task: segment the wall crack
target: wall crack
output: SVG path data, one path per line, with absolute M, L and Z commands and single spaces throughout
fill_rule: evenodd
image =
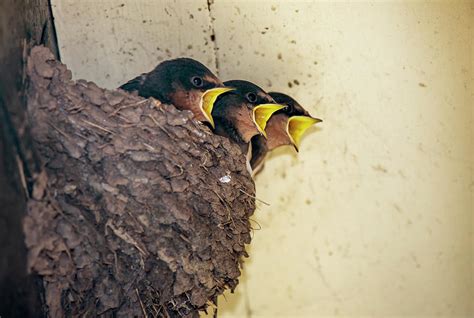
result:
M 210 35 L 211 40 L 213 43 L 213 50 L 215 67 L 216 71 L 216 75 L 219 76 L 220 71 L 219 64 L 218 49 L 216 35 L 215 29 L 214 22 L 215 19 L 211 8 L 214 3 L 214 0 L 207 0 L 207 7 L 209 19 L 209 25 L 211 34 Z

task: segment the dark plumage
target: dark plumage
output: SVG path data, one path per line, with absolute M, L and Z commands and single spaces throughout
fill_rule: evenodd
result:
M 227 94 L 220 97 L 216 102 L 212 113 L 216 126 L 214 132 L 217 134 L 227 137 L 240 145 L 243 150 L 247 149 L 247 144 L 253 136 L 261 134 L 258 127 L 253 120 L 253 111 L 254 105 L 250 104 L 243 97 L 233 92 Z
M 139 96 L 147 98 L 152 97 L 157 99 L 164 103 L 175 105 L 178 109 L 191 111 L 197 120 L 210 122 L 213 126 L 213 122 L 211 114 L 214 101 L 222 93 L 229 91 L 223 84 L 206 66 L 195 60 L 188 58 L 180 58 L 172 60 L 164 61 L 149 73 L 144 73 L 119 87 L 127 91 L 137 91 Z
M 268 94 L 278 103 L 286 105 L 286 107 L 272 116 L 267 123 L 266 131 L 267 135 L 266 139 L 259 136 L 252 137 L 252 156 L 250 162 L 254 176 L 262 169 L 265 158 L 268 152 L 278 147 L 286 145 L 293 145 L 297 152 L 302 135 L 313 124 L 323 121 L 319 119 L 311 117 L 309 113 L 295 100 L 291 97 L 285 94 L 276 92 L 272 92 Z
M 310 116 L 309 112 L 302 107 L 297 101 L 290 96 L 282 93 L 276 92 L 269 92 L 268 94 L 276 101 L 287 106 L 284 110 L 280 111 L 285 113 L 289 116 L 299 116 L 303 115 L 306 116 Z
M 215 103 L 212 114 L 215 122 L 215 133 L 226 137 L 238 144 L 249 159 L 251 154 L 249 146 L 252 137 L 265 133 L 266 122 L 274 112 L 284 107 L 275 103 L 271 97 L 255 84 L 245 81 L 226 81 L 225 85 L 233 88 L 233 91 L 219 97 Z

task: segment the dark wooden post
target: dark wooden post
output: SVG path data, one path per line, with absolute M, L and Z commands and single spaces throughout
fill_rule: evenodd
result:
M 43 43 L 49 47 L 58 58 L 58 54 L 50 6 L 48 0 L 1 0 L 0 5 L 0 317 L 36 317 L 41 316 L 41 285 L 35 277 L 27 274 L 26 263 L 26 250 L 22 230 L 21 221 L 26 212 L 26 203 L 25 188 L 29 187 L 30 178 L 35 170 L 25 128 L 26 110 L 26 105 L 24 97 L 24 68 L 26 51 L 34 44 Z

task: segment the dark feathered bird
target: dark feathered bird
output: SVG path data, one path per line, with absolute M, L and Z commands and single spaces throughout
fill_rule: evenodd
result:
M 276 104 L 272 98 L 259 87 L 251 82 L 234 80 L 225 82 L 225 85 L 231 87 L 233 91 L 218 97 L 215 103 L 212 114 L 215 122 L 215 133 L 226 137 L 230 139 L 241 147 L 243 153 L 247 155 L 248 160 L 250 160 L 251 154 L 250 141 L 254 136 L 261 135 L 265 135 L 265 131 L 266 123 L 273 113 L 283 108 L 283 105 Z M 249 172 L 251 172 L 249 163 Z
M 179 110 L 189 110 L 193 113 L 195 118 L 200 121 L 207 121 L 214 127 L 214 122 L 211 115 L 213 106 L 215 101 L 219 95 L 229 91 L 231 88 L 224 87 L 223 83 L 205 66 L 198 61 L 188 58 L 179 58 L 172 60 L 164 61 L 149 73 L 144 73 L 119 87 L 122 89 L 130 92 L 137 91 L 138 95 L 147 98 L 152 97 L 157 99 L 164 103 L 175 105 Z
M 252 140 L 252 157 L 250 162 L 254 176 L 262 169 L 265 158 L 268 152 L 278 147 L 286 145 L 293 145 L 297 152 L 298 151 L 302 136 L 309 127 L 323 120 L 311 116 L 298 102 L 291 97 L 285 94 L 276 92 L 270 92 L 269 95 L 278 103 L 286 105 L 286 107 L 272 116 L 267 123 L 266 129 L 267 139 L 260 136 L 255 136 Z

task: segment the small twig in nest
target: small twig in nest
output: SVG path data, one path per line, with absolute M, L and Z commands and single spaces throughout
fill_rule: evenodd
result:
M 239 189 L 240 191 L 241 192 L 246 195 L 268 206 L 270 206 L 270 204 L 258 198 L 257 197 L 250 194 L 241 189 Z
M 63 136 L 68 139 L 69 139 L 69 136 L 64 132 L 56 126 L 53 124 L 49 122 L 48 123 L 48 124 Z
M 115 116 L 117 113 L 126 108 L 134 107 L 139 106 L 144 103 L 149 102 L 149 100 L 147 99 L 145 99 L 134 103 L 121 106 L 115 110 L 111 113 L 110 112 L 109 117 Z
M 219 199 L 220 201 L 226 209 L 226 210 L 228 214 L 228 221 L 230 221 L 234 227 L 235 229 L 235 223 L 231 215 L 231 210 L 230 210 L 228 205 L 226 201 L 215 191 L 213 191 Z
M 116 236 L 120 238 L 126 242 L 134 246 L 142 255 L 147 256 L 148 252 L 141 247 L 140 246 L 136 240 L 128 233 L 123 229 L 115 226 L 112 222 L 112 220 L 108 220 L 105 226 L 110 228 Z
M 151 151 L 155 152 L 157 151 L 156 148 L 155 148 L 152 146 L 144 142 L 143 141 L 143 145 Z
M 169 176 L 170 179 L 173 178 L 179 177 L 184 174 L 184 170 L 182 166 L 178 164 L 174 165 L 180 169 L 180 172 L 178 174 Z
M 251 227 L 251 229 L 257 231 L 262 229 L 262 227 L 257 221 L 253 219 L 249 219 L 250 222 L 253 222 L 257 224 L 258 226 L 258 228 L 255 228 Z
M 258 228 L 255 228 L 251 225 L 250 227 L 252 235 L 252 237 L 253 239 L 254 231 L 258 231 L 262 229 L 262 227 L 256 220 L 250 219 L 249 220 L 250 224 L 251 223 L 253 222 L 257 224 L 258 226 Z
M 15 156 L 15 157 L 18 169 L 20 175 L 20 179 L 23 190 L 26 198 L 29 198 L 29 194 L 27 186 L 27 183 L 24 171 L 24 167 L 23 163 L 18 155 Z
M 136 287 L 135 290 L 135 291 L 141 307 L 143 314 L 145 318 L 148 318 L 148 316 L 145 309 L 144 305 L 141 299 L 138 291 Z
M 113 132 L 113 131 L 96 124 L 87 120 L 83 119 L 82 118 L 82 122 L 83 122 L 91 126 L 99 129 L 106 132 L 111 134 L 115 134 L 115 132 Z
M 159 124 L 157 120 L 151 115 L 148 115 L 149 118 L 155 123 L 158 128 L 159 128 L 169 136 L 170 136 L 169 130 L 168 132 L 163 126 Z

